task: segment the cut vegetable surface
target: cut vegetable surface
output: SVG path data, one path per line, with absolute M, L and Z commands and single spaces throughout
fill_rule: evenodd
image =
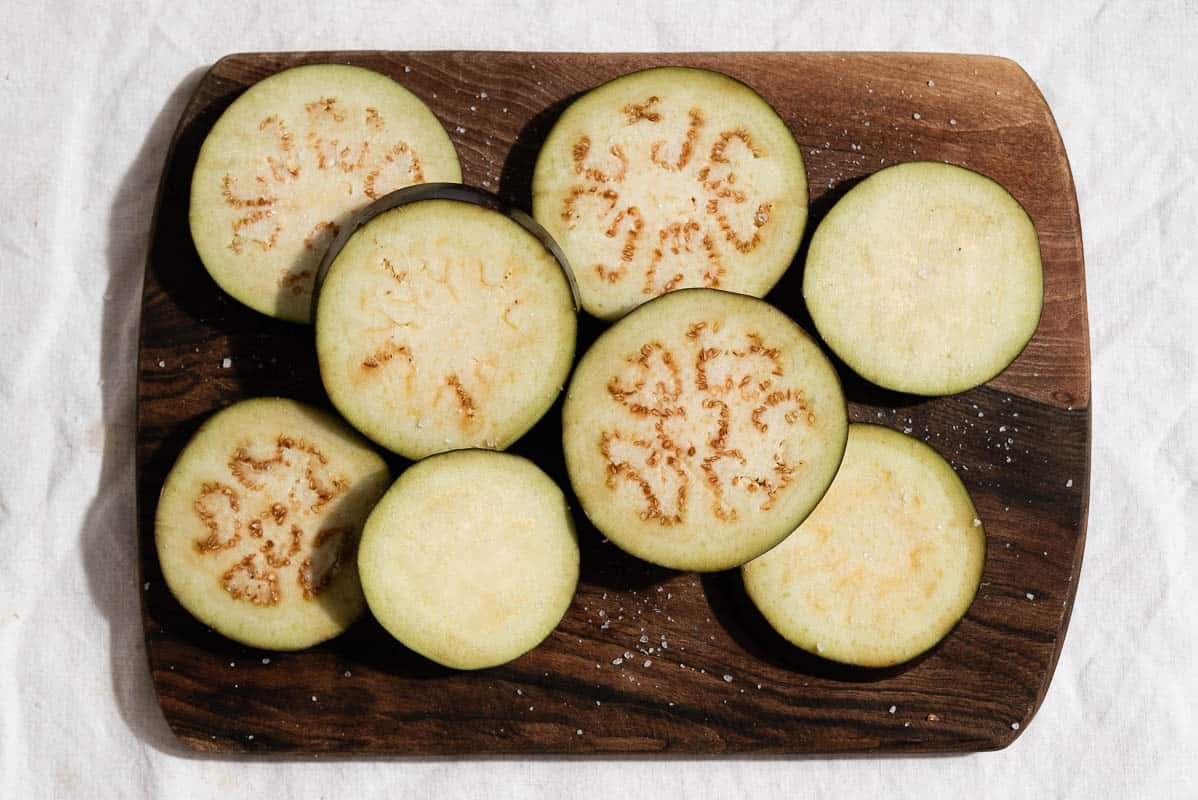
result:
M 411 466 L 388 491 L 368 518 L 359 553 L 359 567 L 369 608 L 382 625 L 405 646 L 443 665 L 459 669 L 479 669 L 505 663 L 533 649 L 555 629 L 571 603 L 579 577 L 579 550 L 571 516 L 561 489 L 532 462 L 513 455 L 476 450 L 463 450 L 430 457 Z
M 657 295 L 687 287 L 719 288 L 760 297 L 773 287 L 795 257 L 806 222 L 808 197 L 805 169 L 798 147 L 786 126 L 769 104 L 749 87 L 720 73 L 688 68 L 657 68 L 630 74 L 592 90 L 573 103 L 554 126 L 539 155 L 533 178 L 533 214 L 561 245 L 576 273 L 584 309 L 595 316 L 613 320 Z
M 844 462 L 827 494 L 803 524 L 781 544 L 743 567 L 744 588 L 768 622 L 788 641 L 823 658 L 866 667 L 883 667 L 902 663 L 930 649 L 945 636 L 969 608 L 979 586 L 985 557 L 985 534 L 967 491 L 948 463 L 935 450 L 918 440 L 880 426 L 851 424 Z
M 1019 354 L 1035 332 L 1042 308 L 1043 280 L 1037 232 L 1023 208 L 1000 185 L 970 170 L 942 163 L 915 162 L 882 169 L 850 190 L 830 211 L 813 235 L 805 266 L 803 294 L 817 330 L 834 352 L 862 377 L 884 388 L 922 395 L 944 395 L 964 391 L 997 376 Z
M 341 65 L 310 65 L 282 71 L 250 87 L 218 119 L 201 148 L 191 184 L 190 221 L 193 240 L 204 265 L 219 285 L 237 300 L 265 314 L 298 322 L 310 321 L 312 291 L 318 265 L 326 247 L 355 211 L 396 188 L 426 181 L 460 181 L 461 173 L 454 147 L 439 121 L 420 99 L 388 77 L 366 69 Z
M 577 322 L 572 291 L 563 267 L 537 238 L 506 215 L 471 203 L 447 200 L 421 200 L 380 213 L 352 235 L 334 259 L 320 288 L 316 324 L 316 345 L 322 381 L 334 404 L 354 426 L 381 445 L 410 458 L 466 447 L 506 448 L 541 418 L 561 391 L 573 359 Z
M 778 543 L 804 519 L 827 489 L 841 460 L 847 435 L 846 405 L 835 370 L 816 344 L 789 318 L 762 300 L 715 290 L 693 289 L 668 294 L 634 311 L 602 334 L 581 360 L 570 385 L 563 410 L 564 448 L 570 479 L 585 512 L 599 530 L 622 549 L 649 562 L 681 570 L 716 571 L 740 565 Z
M 356 564 L 356 547 L 365 517 L 390 480 L 385 463 L 359 436 L 334 417 L 291 400 L 264 398 L 238 402 L 205 421 L 178 457 L 161 491 L 155 521 L 155 539 L 162 572 L 173 595 L 200 621 L 228 637 L 249 646 L 280 650 L 302 649 L 338 635 L 365 610 Z

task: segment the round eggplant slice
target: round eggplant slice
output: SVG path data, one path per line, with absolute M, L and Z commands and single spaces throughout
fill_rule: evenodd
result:
M 715 290 L 695 289 L 673 292 L 640 307 L 603 333 L 580 361 L 567 393 L 563 411 L 564 450 L 570 479 L 584 511 L 597 528 L 624 551 L 647 561 L 678 570 L 715 571 L 738 566 L 776 545 L 804 519 L 827 489 L 842 458 L 847 434 L 846 405 L 835 370 L 817 346 L 792 320 L 762 300 Z
M 538 237 L 504 213 L 465 200 L 421 199 L 379 213 L 355 231 L 335 255 L 319 288 L 316 318 L 316 346 L 322 381 L 334 405 L 356 428 L 377 443 L 415 460 L 437 452 L 474 447 L 503 450 L 534 425 L 552 405 L 568 376 L 573 357 L 577 325 L 574 297 L 567 269 Z
M 916 439 L 876 425 L 852 424 L 843 464 L 825 497 L 802 525 L 776 548 L 742 567 L 746 592 L 770 624 L 790 643 L 826 659 L 866 667 L 885 667 L 908 661 L 939 643 L 967 611 L 979 587 L 985 556 L 985 533 L 967 491 L 951 467 L 934 449 Z
M 570 105 L 553 128 L 538 156 L 533 179 L 534 216 L 559 243 L 575 269 L 584 309 L 608 321 L 663 293 L 687 287 L 717 288 L 762 297 L 775 285 L 795 257 L 806 222 L 808 200 L 806 174 L 800 151 L 788 128 L 769 104 L 749 87 L 720 73 L 688 68 L 657 68 L 630 74 L 593 89 Z
M 312 293 L 317 267 L 327 245 L 355 212 L 396 188 L 428 181 L 461 181 L 461 172 L 454 147 L 440 122 L 420 99 L 390 78 L 366 69 L 341 65 L 310 65 L 282 71 L 249 87 L 218 119 L 202 145 L 191 183 L 190 228 L 200 259 L 219 286 L 240 302 L 270 316 L 302 323 L 310 322 Z
M 336 636 L 360 616 L 365 606 L 356 566 L 356 549 L 364 519 L 391 479 L 384 462 L 358 435 L 334 417 L 289 399 L 262 398 L 237 402 L 204 422 L 178 457 L 162 488 L 155 519 L 155 540 L 162 571 L 171 592 L 192 615 L 221 634 L 246 645 L 275 650 L 299 650 Z
M 562 490 L 532 462 L 513 455 L 476 450 L 462 450 L 430 457 L 409 467 L 379 502 L 366 523 L 359 554 L 359 568 L 369 608 L 384 628 L 405 646 L 442 665 L 467 671 L 506 663 L 536 647 L 555 629 L 572 601 L 579 577 L 579 550 L 572 520 Z
M 1003 371 L 1019 354 L 1036 331 L 1042 307 L 1043 279 L 1037 232 L 1023 208 L 998 183 L 968 170 L 944 163 L 915 162 L 882 169 L 851 189 L 831 210 L 815 231 L 806 260 L 802 293 L 817 330 L 832 350 L 852 369 L 871 382 L 891 390 L 930 396 L 958 393 L 984 383 Z

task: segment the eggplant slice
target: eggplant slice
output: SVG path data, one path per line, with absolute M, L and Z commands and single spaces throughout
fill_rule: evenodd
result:
M 583 307 L 592 315 L 611 321 L 660 294 L 687 287 L 717 288 L 762 297 L 775 285 L 795 257 L 806 222 L 808 198 L 805 169 L 797 143 L 774 109 L 750 87 L 720 73 L 690 68 L 657 68 L 629 74 L 592 90 L 566 108 L 539 153 L 533 179 L 533 215 L 559 243 L 576 271 Z
M 155 541 L 164 579 L 182 606 L 203 623 L 241 644 L 275 650 L 299 650 L 336 636 L 360 616 L 365 607 L 356 565 L 356 547 L 365 518 L 391 479 L 385 463 L 362 438 L 333 416 L 288 399 L 260 398 L 238 402 L 205 421 L 180 454 L 162 488 L 155 519 Z
M 438 663 L 456 669 L 480 669 L 507 663 L 539 645 L 556 627 L 572 602 L 579 576 L 579 549 L 571 516 L 562 490 L 532 462 L 514 455 L 476 450 L 463 450 L 430 457 L 409 467 L 385 495 L 367 520 L 359 554 L 359 568 L 369 608 L 385 629 L 407 647 Z
M 467 199 L 428 199 L 422 186 L 401 191 L 419 198 L 380 212 L 353 232 L 332 258 L 319 289 L 316 316 L 316 347 L 322 381 L 334 405 L 358 430 L 387 448 L 413 460 L 448 450 L 467 448 L 505 449 L 538 421 L 560 393 L 572 364 L 577 328 L 575 300 L 568 269 L 538 235 L 503 212 Z
M 842 466 L 827 494 L 807 520 L 787 540 L 741 569 L 747 593 L 769 623 L 789 642 L 824 659 L 866 667 L 885 667 L 908 661 L 936 645 L 967 611 L 979 587 L 985 559 L 985 533 L 970 496 L 951 466 L 930 445 L 879 425 L 852 424 L 849 429 L 848 445 Z
M 838 201 L 814 232 L 806 261 L 802 291 L 814 324 L 827 344 L 846 364 L 867 380 L 890 390 L 928 396 L 955 394 L 972 388 L 998 375 L 1019 355 L 1037 328 L 1043 301 L 1043 276 L 1037 232 L 1026 212 L 1004 188 L 986 177 L 957 166 L 931 162 L 913 162 L 883 169 L 856 185 Z
M 710 289 L 689 289 L 668 294 L 640 307 L 603 333 L 581 360 L 572 379 L 563 408 L 564 450 L 571 483 L 587 516 L 604 535 L 628 553 L 656 564 L 680 570 L 715 571 L 738 566 L 776 545 L 802 521 L 828 489 L 842 457 L 847 434 L 846 405 L 837 374 L 816 343 L 781 312 L 759 299 Z

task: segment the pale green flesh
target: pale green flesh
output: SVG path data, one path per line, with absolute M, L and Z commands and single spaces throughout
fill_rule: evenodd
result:
M 283 71 L 254 84 L 223 113 L 204 142 L 193 174 L 189 215 L 192 237 L 205 267 L 220 286 L 240 302 L 271 316 L 298 322 L 310 322 L 312 292 L 318 265 L 329 243 L 354 213 L 388 192 L 417 182 L 460 182 L 461 174 L 454 146 L 438 120 L 419 98 L 386 76 L 361 68 L 339 65 L 311 65 Z
M 816 344 L 791 320 L 762 300 L 709 289 L 693 289 L 670 293 L 634 311 L 602 334 L 580 361 L 568 389 L 563 411 L 563 443 L 570 479 L 584 511 L 600 531 L 623 550 L 653 563 L 680 570 L 715 571 L 737 566 L 774 546 L 805 518 L 829 485 L 842 456 L 847 432 L 846 405 L 836 373 Z
M 860 375 L 883 388 L 923 395 L 945 395 L 967 390 L 997 376 L 1022 350 L 1037 328 L 1043 300 L 1043 279 L 1037 233 L 1025 211 L 1001 186 L 978 174 L 947 164 L 919 162 L 885 168 L 853 188 L 831 209 L 814 234 L 805 265 L 803 294 L 815 325 L 830 348 Z
M 359 568 L 369 608 L 386 630 L 407 647 L 440 664 L 458 669 L 480 669 L 506 663 L 533 649 L 552 633 L 571 603 L 579 576 L 579 552 L 572 519 L 562 491 L 533 463 L 513 455 L 465 449 L 432 457 L 411 466 L 382 498 L 366 523 L 359 553 Z
M 572 363 L 577 322 L 569 281 L 553 256 L 535 237 L 505 215 L 464 202 L 427 199 L 384 212 L 355 233 L 334 260 L 320 291 L 316 323 L 316 346 L 322 380 L 334 405 L 357 428 L 379 444 L 410 458 L 467 447 L 505 449 L 545 414 L 560 392 Z
M 883 667 L 905 662 L 936 645 L 966 612 L 978 589 L 985 557 L 985 534 L 970 497 L 950 465 L 927 444 L 883 427 L 852 424 L 844 460 L 830 489 L 804 523 L 778 546 L 742 567 L 745 590 L 769 623 L 794 645 L 826 659 L 868 667 Z
M 175 597 L 197 619 L 224 635 L 246 645 L 277 650 L 300 650 L 335 636 L 361 615 L 365 607 L 356 567 L 356 546 L 365 517 L 390 480 L 385 463 L 357 434 L 331 415 L 289 400 L 266 398 L 242 401 L 214 415 L 203 424 L 178 457 L 161 490 L 155 521 L 155 543 L 164 578 Z
M 662 293 L 686 287 L 718 288 L 761 297 L 777 282 L 796 254 L 807 217 L 807 182 L 802 156 L 789 130 L 768 103 L 747 86 L 721 74 L 697 69 L 662 68 L 633 73 L 598 87 L 573 103 L 556 123 L 539 154 L 533 180 L 533 214 L 561 246 L 575 272 L 584 309 L 602 319 L 614 319 Z

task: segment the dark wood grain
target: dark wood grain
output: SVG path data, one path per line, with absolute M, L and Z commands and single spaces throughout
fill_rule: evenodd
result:
M 186 745 L 201 751 L 418 754 L 532 752 L 948 752 L 1002 748 L 1026 728 L 1045 694 L 1064 639 L 1083 552 L 1089 481 L 1089 353 L 1083 260 L 1076 199 L 1065 152 L 1049 110 L 1032 81 L 1011 61 L 988 57 L 876 54 L 646 54 L 370 53 L 230 55 L 212 68 L 184 113 L 166 163 L 145 282 L 139 363 L 139 513 L 144 622 L 150 668 L 168 724 Z M 306 652 L 279 655 L 247 649 L 215 635 L 184 612 L 165 588 L 152 543 L 157 490 L 184 442 L 206 415 L 242 397 L 277 393 L 326 406 L 308 329 L 259 316 L 222 294 L 199 263 L 186 226 L 189 181 L 200 143 L 218 115 L 247 84 L 283 68 L 311 62 L 350 62 L 389 74 L 427 101 L 459 148 L 465 182 L 495 191 L 527 209 L 532 161 L 552 121 L 572 96 L 606 79 L 646 66 L 680 64 L 719 69 L 755 87 L 777 108 L 800 142 L 810 175 L 813 226 L 853 182 L 886 164 L 920 158 L 955 162 L 996 178 L 1026 207 L 1039 230 L 1046 281 L 1045 311 L 1032 343 L 1008 370 L 988 385 L 952 398 L 924 399 L 882 392 L 842 369 L 854 419 L 879 422 L 920 436 L 953 461 L 974 498 L 989 537 L 982 591 L 963 621 L 939 647 L 914 663 L 880 673 L 847 669 L 799 653 L 771 634 L 748 605 L 735 572 L 701 578 L 651 567 L 620 553 L 579 519 L 584 559 L 579 593 L 559 629 L 539 648 L 505 667 L 455 674 L 407 652 L 368 617 L 335 641 Z M 565 485 L 557 408 L 517 445 Z M 802 254 L 769 299 L 808 326 L 799 296 Z M 584 318 L 580 353 L 601 326 Z

